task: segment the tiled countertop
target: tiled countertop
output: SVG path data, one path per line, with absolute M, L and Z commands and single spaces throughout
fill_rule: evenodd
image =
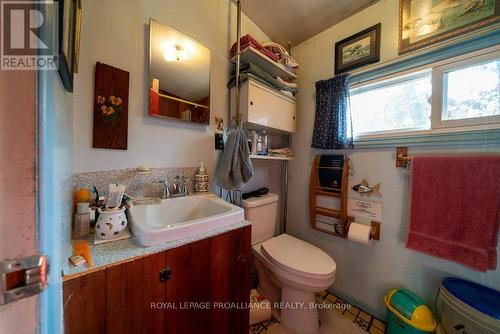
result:
M 214 236 L 252 224 L 244 219 L 243 221 L 207 232 L 195 235 L 191 237 L 163 243 L 149 247 L 142 246 L 133 235 L 130 239 L 121 240 L 98 245 L 93 245 L 94 235 L 92 234 L 87 238 L 89 245 L 94 266 L 90 268 L 86 265 L 75 266 L 70 263 L 68 257 L 72 254 L 68 254 L 64 260 L 62 272 L 64 280 L 70 278 L 70 276 L 83 273 L 87 271 L 99 269 L 118 262 L 155 253 L 174 248 L 203 239 Z

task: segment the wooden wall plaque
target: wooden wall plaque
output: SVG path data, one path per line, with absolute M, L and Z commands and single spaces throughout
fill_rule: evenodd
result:
M 95 69 L 94 108 L 93 131 L 93 148 L 100 148 L 126 150 L 128 137 L 128 106 L 129 84 L 129 72 L 116 68 L 112 66 L 97 62 Z

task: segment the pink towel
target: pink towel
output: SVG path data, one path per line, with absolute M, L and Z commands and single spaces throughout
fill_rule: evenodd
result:
M 454 261 L 479 271 L 496 268 L 497 260 L 496 250 L 500 216 L 499 212 L 500 194 L 500 155 L 481 156 L 477 155 L 470 156 L 451 156 L 447 157 L 417 156 L 412 159 L 412 172 L 410 210 L 410 229 L 406 247 L 434 256 Z
M 248 47 L 248 46 L 252 46 L 256 49 L 261 53 L 265 55 L 271 59 L 276 62 L 279 60 L 279 56 L 268 50 L 260 43 L 251 36 L 251 35 L 248 34 L 240 38 L 240 49 L 241 51 Z M 236 54 L 237 46 L 237 42 L 235 42 L 232 46 L 230 51 L 231 57 L 235 56 Z

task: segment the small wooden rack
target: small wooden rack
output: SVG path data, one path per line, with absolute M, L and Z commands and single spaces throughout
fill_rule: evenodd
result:
M 338 237 L 346 238 L 347 234 L 347 208 L 348 186 L 349 165 L 348 158 L 344 156 L 342 167 L 321 167 L 320 164 L 321 155 L 317 155 L 314 160 L 311 168 L 310 191 L 310 214 L 311 224 L 313 228 Z M 341 184 L 339 188 L 322 186 L 320 182 L 319 171 L 321 168 L 341 170 Z M 340 210 L 318 206 L 317 200 L 317 196 L 321 196 L 337 198 L 340 200 Z M 325 216 L 333 219 L 338 222 L 333 223 L 331 222 L 320 221 L 317 219 L 317 215 Z M 321 225 L 326 227 L 319 226 Z

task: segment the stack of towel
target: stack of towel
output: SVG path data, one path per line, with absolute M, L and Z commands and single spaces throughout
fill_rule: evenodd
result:
M 240 65 L 240 82 L 243 82 L 249 78 L 256 80 L 270 88 L 278 91 L 282 94 L 287 96 L 293 98 L 297 92 L 297 84 L 295 83 L 289 82 L 282 78 L 272 75 L 253 63 L 247 62 Z M 241 49 L 242 51 L 250 46 L 254 47 L 256 50 L 275 62 L 283 64 L 286 68 L 295 73 L 298 68 L 298 64 L 280 44 L 270 42 L 263 44 L 259 43 L 251 35 L 245 35 L 240 39 Z M 236 76 L 235 69 L 233 69 L 228 83 L 228 87 L 231 88 L 235 86 L 236 82 Z M 231 49 L 231 57 L 236 54 L 237 45 L 235 42 Z
M 250 78 L 256 80 L 272 89 L 274 89 L 286 94 L 292 97 L 297 93 L 297 84 L 293 83 L 287 82 L 279 77 L 274 78 L 274 77 L 256 65 L 252 63 L 246 63 L 241 65 L 240 70 L 240 83 Z M 228 85 L 229 89 L 230 88 L 234 87 L 236 83 L 236 76 L 235 69 L 232 69 L 231 76 Z
M 268 150 L 268 154 L 269 156 L 284 157 L 292 158 L 295 156 L 291 149 L 292 148 L 286 147 L 284 148 L 273 149 L 269 148 Z
M 266 50 L 268 50 L 274 54 L 278 56 L 278 62 L 282 63 L 285 66 L 290 70 L 295 73 L 296 73 L 299 66 L 297 62 L 296 61 L 283 46 L 277 43 L 270 42 L 268 43 L 264 43 L 263 46 Z
M 274 61 L 279 61 L 279 56 L 271 51 L 267 49 L 250 35 L 248 34 L 240 38 L 240 50 L 242 51 L 248 47 L 251 46 L 255 48 L 258 51 L 268 57 Z M 237 43 L 234 43 L 231 48 L 230 53 L 231 51 L 231 57 L 235 57 L 237 48 Z

